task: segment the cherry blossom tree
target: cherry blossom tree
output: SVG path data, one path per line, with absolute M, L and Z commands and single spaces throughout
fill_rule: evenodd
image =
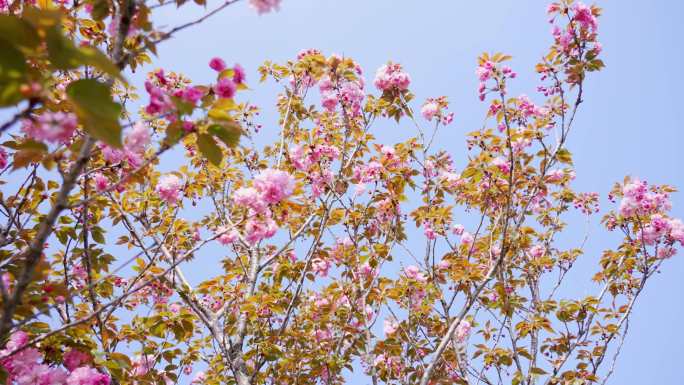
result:
M 183 0 L 152 2 L 138 0 L 0 1 L 0 107 L 12 111 L 1 125 L 0 266 L 0 372 L 6 384 L 335 384 L 347 382 L 352 371 L 373 384 L 606 384 L 614 370 L 634 307 L 645 286 L 684 242 L 684 223 L 668 215 L 673 187 L 651 185 L 633 176 L 615 184 L 609 198 L 615 204 L 601 215 L 606 231 L 619 233 L 621 239 L 595 263 L 595 273 L 579 283 L 566 280 L 585 246 L 566 248 L 560 244 L 570 210 L 589 217 L 600 214 L 597 193 L 573 191 L 573 157 L 566 143 L 585 96 L 583 84 L 604 66 L 597 31 L 600 8 L 569 0 L 552 3 L 547 9 L 553 28 L 549 48 L 534 69 L 540 78 L 533 98 L 507 92 L 516 75 L 503 53 L 484 53 L 478 58 L 479 98 L 488 107 L 484 126 L 467 134 L 468 162 L 459 165 L 434 142 L 437 131 L 449 129 L 454 117 L 446 97 L 414 97 L 410 77 L 401 64 L 389 61 L 369 77 L 353 59 L 308 48 L 286 63 L 268 62 L 258 69 L 262 79 L 280 85 L 275 104 L 279 117 L 278 136 L 267 146 L 257 146 L 259 107 L 242 101 L 248 80 L 242 67 L 217 57 L 205 60 L 215 80 L 203 85 L 167 68 L 148 73 L 143 91 L 132 86 L 127 78 L 153 58 L 160 43 L 239 2 L 227 0 L 198 19 L 166 30 L 152 24 L 155 9 L 168 6 L 192 7 Z M 376 141 L 373 124 L 387 120 L 413 133 L 411 139 L 393 144 Z M 211 257 L 221 263 L 203 270 L 203 281 L 193 285 L 183 270 L 193 264 L 204 266 Z M 280 0 L 249 0 L 256 13 L 278 11 Z M 591 296 L 563 297 L 563 288 L 581 283 L 593 289 Z M 162 166 L 166 152 L 183 157 L 182 166 L 170 172 Z M 139 97 L 145 102 L 140 111 L 129 107 Z

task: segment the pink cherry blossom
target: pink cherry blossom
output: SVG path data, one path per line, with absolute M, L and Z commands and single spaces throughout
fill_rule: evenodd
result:
M 90 358 L 90 355 L 79 350 L 72 348 L 68 352 L 64 354 L 63 361 L 64 366 L 70 371 L 73 371 L 84 364 L 89 362 Z
M 57 112 L 46 111 L 41 114 L 30 119 L 24 119 L 22 122 L 22 131 L 30 137 L 39 141 L 46 141 L 52 143 L 67 143 L 71 138 L 78 123 L 77 118 L 75 114 L 61 111 Z
M 222 71 L 226 68 L 226 64 L 224 60 L 218 57 L 213 57 L 209 62 L 209 67 L 214 70 L 218 72 Z
M 435 102 L 427 102 L 422 106 L 421 110 L 421 114 L 426 120 L 431 121 L 435 116 L 439 114 L 439 105 Z
M 150 115 L 154 115 L 163 114 L 173 110 L 175 107 L 170 97 L 165 91 L 151 83 L 149 80 L 145 84 L 145 88 L 150 96 L 150 101 L 145 108 L 146 113 Z
M 110 385 L 110 378 L 105 374 L 101 373 L 97 370 L 93 368 L 89 367 L 79 367 L 70 373 L 66 381 L 66 385 Z
M 157 194 L 158 192 L 160 198 L 165 201 L 169 204 L 175 203 L 179 198 L 180 188 L 182 187 L 180 179 L 176 175 L 172 174 L 168 174 L 161 177 L 156 188 Z
M 394 334 L 397 330 L 399 326 L 395 319 L 385 319 L 383 323 L 383 329 L 384 333 L 388 336 Z
M 244 69 L 241 65 L 236 63 L 233 68 L 233 72 L 234 72 L 233 76 L 233 80 L 236 84 L 240 84 L 244 83 L 246 78 L 246 74 Z
M 582 26 L 580 27 L 594 31 L 597 29 L 597 18 L 593 15 L 590 7 L 581 2 L 578 2 L 573 5 L 574 17 L 572 18 Z
M 216 232 L 221 234 L 217 239 L 219 243 L 223 245 L 227 245 L 231 244 L 236 241 L 239 237 L 239 233 L 236 229 L 232 229 L 228 230 L 225 228 L 219 228 Z
M 543 245 L 539 244 L 534 244 L 529 250 L 529 254 L 534 258 L 537 258 L 542 257 L 545 251 L 545 247 Z
M 407 89 L 411 81 L 410 76 L 405 72 L 400 64 L 389 62 L 389 63 L 380 67 L 377 71 L 374 81 L 374 85 L 381 91 L 389 91 L 393 89 L 403 91 Z
M 275 10 L 276 12 L 279 8 L 280 0 L 250 0 L 250 5 L 256 10 L 259 15 L 270 12 Z
M 226 78 L 221 78 L 218 82 L 214 88 L 217 95 L 222 98 L 232 98 L 235 94 L 237 87 L 235 83 L 232 79 Z
M 405 274 L 407 278 L 415 280 L 419 282 L 426 282 L 427 279 L 423 272 L 422 273 L 418 267 L 414 265 L 411 265 L 404 268 L 404 274 Z
M 474 242 L 474 238 L 472 234 L 466 231 L 464 231 L 461 236 L 461 243 L 465 245 L 469 245 L 473 243 Z
M 276 223 L 272 218 L 269 217 L 262 220 L 255 218 L 250 218 L 247 222 L 245 226 L 245 240 L 251 244 L 255 244 L 261 240 L 272 237 L 277 231 L 278 227 Z
M 262 200 L 272 204 L 277 203 L 291 195 L 294 189 L 294 178 L 288 173 L 284 171 L 269 168 L 261 171 L 254 179 L 254 187 L 260 192 Z
M 430 240 L 434 240 L 435 238 L 436 240 L 437 234 L 434 230 L 429 222 L 424 222 L 423 226 L 424 230 L 424 235 Z
M 154 358 L 147 355 L 138 355 L 132 361 L 132 375 L 138 377 L 146 375 L 154 365 Z
M 143 153 L 150 142 L 151 136 L 150 130 L 148 126 L 142 122 L 138 121 L 133 125 L 132 129 L 126 136 L 124 140 L 124 146 L 126 150 L 137 153 Z
M 3 169 L 7 166 L 8 162 L 8 154 L 4 148 L 0 147 L 0 170 Z
M 339 101 L 337 94 L 333 91 L 326 91 L 321 94 L 321 102 L 322 106 L 328 111 L 331 112 L 335 111 L 337 105 Z
M 200 100 L 204 97 L 205 93 L 201 88 L 197 87 L 190 86 L 176 91 L 173 94 L 173 95 L 194 106 Z
M 254 212 L 259 213 L 263 212 L 266 208 L 266 202 L 262 198 L 258 190 L 251 187 L 243 187 L 234 191 L 232 197 L 233 201 L 236 205 L 243 206 L 251 208 Z

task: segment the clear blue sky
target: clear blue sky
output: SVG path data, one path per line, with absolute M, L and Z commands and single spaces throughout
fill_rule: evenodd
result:
M 534 90 L 537 79 L 532 68 L 551 40 L 545 13 L 547 1 L 498 0 L 494 1 L 398 0 L 283 0 L 281 12 L 258 17 L 246 4 L 239 4 L 163 45 L 156 65 L 183 72 L 198 82 L 209 82 L 213 74 L 207 70 L 206 63 L 213 56 L 221 56 L 228 62 L 239 62 L 247 69 L 252 91 L 241 95 L 266 109 L 262 117 L 264 141 L 271 141 L 277 133 L 276 120 L 272 107 L 276 89 L 272 84 L 256 84 L 256 69 L 264 60 L 283 61 L 293 57 L 303 48 L 318 48 L 326 54 L 338 53 L 353 57 L 363 65 L 369 81 L 376 68 L 389 59 L 402 63 L 413 79 L 412 89 L 420 100 L 433 96 L 447 95 L 456 114 L 455 124 L 439 134 L 438 141 L 462 163 L 465 151 L 464 134 L 480 127 L 486 106 L 477 100 L 474 71 L 476 56 L 483 51 L 502 51 L 514 56 L 512 64 L 520 76 L 511 92 L 526 93 L 541 102 Z M 684 85 L 681 17 L 684 13 L 684 1 L 649 1 L 605 0 L 596 3 L 605 9 L 598 28 L 604 51 L 605 70 L 591 77 L 587 84 L 585 102 L 568 145 L 574 154 L 578 178 L 574 185 L 578 191 L 599 191 L 603 197 L 603 209 L 610 208 L 605 196 L 614 182 L 629 174 L 657 183 L 672 183 L 684 189 L 684 153 L 679 149 L 684 141 L 682 130 L 684 112 L 681 95 Z M 654 279 L 641 298 L 630 325 L 630 334 L 611 384 L 681 384 L 680 360 L 684 349 L 684 336 L 681 332 L 684 256 L 684 252 L 668 261 L 662 274 Z M 594 217 L 587 253 L 577 275 L 586 277 L 592 272 L 601 250 L 615 244 L 615 237 L 607 236 Z M 375 132 L 381 140 L 390 143 L 410 135 L 409 127 L 390 125 L 378 126 Z M 182 13 L 167 9 L 155 19 L 171 26 L 193 17 L 195 8 L 185 6 Z M 684 217 L 684 195 L 684 191 L 673 196 L 674 215 Z M 573 291 L 587 294 L 595 292 L 585 278 Z M 576 226 L 567 234 L 570 243 L 582 236 L 583 226 Z
M 239 96 L 265 108 L 261 117 L 263 142 L 274 140 L 277 130 L 273 107 L 277 90 L 272 83 L 258 84 L 256 70 L 264 60 L 283 61 L 292 58 L 303 48 L 318 48 L 326 54 L 338 53 L 353 57 L 362 64 L 369 80 L 377 67 L 389 59 L 402 63 L 413 79 L 412 89 L 420 102 L 427 97 L 447 95 L 457 116 L 450 128 L 439 133 L 437 142 L 452 153 L 459 167 L 465 158 L 464 133 L 480 128 L 486 107 L 476 97 L 477 80 L 474 74 L 476 56 L 484 51 L 500 51 L 513 55 L 512 65 L 519 75 L 510 92 L 529 94 L 536 102 L 542 100 L 534 91 L 537 81 L 533 67 L 550 42 L 550 27 L 546 20 L 545 9 L 548 1 L 492 0 L 488 1 L 424 0 L 283 0 L 281 12 L 259 16 L 243 2 L 230 7 L 222 13 L 164 43 L 154 64 L 128 76 L 134 83 L 140 85 L 145 73 L 157 67 L 182 72 L 198 83 L 211 82 L 214 75 L 206 64 L 213 55 L 223 57 L 228 63 L 239 62 L 247 69 L 251 90 Z M 682 102 L 684 46 L 680 19 L 684 13 L 684 1 L 655 1 L 605 0 L 596 3 L 605 9 L 599 29 L 606 69 L 588 79 L 585 101 L 568 145 L 574 154 L 577 176 L 574 186 L 578 191 L 597 191 L 603 195 L 603 211 L 611 207 L 604 197 L 613 183 L 630 174 L 655 183 L 671 183 L 684 189 L 684 156 L 679 147 L 684 143 Z M 684 251 L 666 263 L 662 274 L 655 278 L 642 296 L 630 325 L 630 334 L 611 384 L 681 384 L 680 358 L 684 352 L 684 334 L 679 330 L 684 313 L 682 294 L 684 290 Z M 610 236 L 598 225 L 598 217 L 592 221 L 589 245 L 577 275 L 586 277 L 592 272 L 602 250 L 615 244 L 615 236 Z M 180 11 L 163 8 L 155 12 L 154 23 L 171 27 L 199 16 L 201 8 L 187 4 Z M 408 125 L 381 124 L 374 131 L 383 142 L 393 143 L 412 134 Z M 673 196 L 673 215 L 684 218 L 684 191 Z M 573 242 L 582 236 L 584 228 L 580 225 L 567 232 L 567 242 Z M 584 279 L 572 291 L 587 294 L 596 292 Z M 168 153 L 161 165 L 172 169 L 177 161 Z M 209 0 L 209 9 L 220 2 Z

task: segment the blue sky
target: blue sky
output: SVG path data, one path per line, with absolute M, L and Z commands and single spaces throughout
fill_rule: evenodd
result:
M 512 93 L 526 93 L 538 102 L 543 101 L 534 91 L 538 79 L 532 68 L 550 42 L 550 28 L 544 12 L 548 1 L 526 0 L 455 1 L 441 0 L 283 0 L 280 12 L 259 16 L 243 2 L 230 7 L 222 13 L 162 44 L 153 66 L 146 66 L 128 77 L 140 86 L 146 72 L 158 67 L 183 73 L 198 83 L 210 83 L 215 75 L 206 65 L 211 57 L 220 56 L 229 63 L 238 62 L 247 69 L 251 90 L 240 94 L 240 98 L 265 108 L 259 120 L 263 125 L 260 142 L 273 141 L 278 130 L 273 107 L 277 89 L 272 83 L 258 84 L 256 69 L 265 60 L 281 62 L 294 57 L 303 48 L 318 48 L 326 54 L 337 53 L 352 57 L 363 65 L 368 81 L 377 67 L 390 60 L 402 63 L 413 79 L 411 88 L 419 100 L 446 94 L 456 115 L 454 123 L 438 133 L 436 142 L 452 154 L 458 166 L 464 164 L 465 154 L 464 134 L 481 126 L 487 105 L 477 100 L 476 57 L 483 51 L 513 54 L 512 66 L 520 75 L 511 88 Z M 596 3 L 605 9 L 599 28 L 606 68 L 588 79 L 585 100 L 568 144 L 575 157 L 577 176 L 574 186 L 578 191 L 596 191 L 602 194 L 603 212 L 611 207 L 605 196 L 612 184 L 627 175 L 637 176 L 652 183 L 669 183 L 684 188 L 684 156 L 679 147 L 684 141 L 681 127 L 684 122 L 681 93 L 684 88 L 684 75 L 681 70 L 684 57 L 680 19 L 684 12 L 684 1 L 658 1 L 604 0 Z M 647 287 L 632 318 L 628 340 L 611 384 L 681 384 L 679 366 L 684 347 L 684 334 L 678 331 L 684 312 L 681 295 L 684 291 L 684 252 L 680 252 Z M 615 244 L 615 237 L 601 229 L 596 216 L 590 224 L 590 237 L 586 253 L 577 274 L 583 278 L 569 291 L 584 294 L 596 292 L 586 278 L 593 271 L 603 249 Z M 171 27 L 193 19 L 201 14 L 202 8 L 188 4 L 179 10 L 163 7 L 153 15 L 156 24 Z M 376 126 L 375 133 L 381 141 L 391 144 L 414 134 L 408 124 L 384 123 Z M 582 222 L 571 218 L 572 228 L 561 242 L 573 243 L 582 237 L 584 229 Z M 673 215 L 684 218 L 684 191 L 673 195 Z M 173 168 L 178 161 L 171 152 L 162 159 L 162 167 Z M 209 9 L 220 2 L 209 1 Z M 203 275 L 199 267 L 193 275 Z
M 185 73 L 197 82 L 210 82 L 212 74 L 205 65 L 212 56 L 221 56 L 228 62 L 239 62 L 245 67 L 253 90 L 240 96 L 265 108 L 262 117 L 264 141 L 272 141 L 278 131 L 272 107 L 277 89 L 271 84 L 256 84 L 256 69 L 264 60 L 283 61 L 292 58 L 303 48 L 318 48 L 327 54 L 338 53 L 355 58 L 364 67 L 369 81 L 376 68 L 390 59 L 402 63 L 413 79 L 412 88 L 419 101 L 432 96 L 447 95 L 456 114 L 455 123 L 438 134 L 437 142 L 452 153 L 457 162 L 465 159 L 464 133 L 480 128 L 486 107 L 477 100 L 475 70 L 476 56 L 484 51 L 513 54 L 512 65 L 519 75 L 511 93 L 526 93 L 538 101 L 542 100 L 534 91 L 537 80 L 532 68 L 551 40 L 545 13 L 547 1 L 493 0 L 488 1 L 320 0 L 283 0 L 281 12 L 258 17 L 246 4 L 237 4 L 216 17 L 164 44 L 159 50 L 160 58 L 154 65 Z M 679 148 L 684 141 L 682 97 L 684 75 L 681 69 L 684 52 L 680 19 L 684 12 L 684 1 L 650 1 L 606 0 L 595 3 L 605 9 L 599 28 L 607 68 L 588 79 L 585 101 L 568 144 L 575 157 L 577 176 L 574 186 L 578 191 L 597 191 L 603 195 L 602 209 L 611 208 L 605 197 L 612 184 L 627 175 L 637 176 L 652 183 L 669 183 L 684 188 L 684 154 Z M 611 384 L 681 384 L 680 358 L 684 350 L 684 336 L 679 330 L 684 312 L 681 295 L 684 291 L 684 255 L 684 251 L 667 263 L 662 273 L 654 279 L 644 292 L 630 324 L 630 334 Z M 571 291 L 586 294 L 596 292 L 587 279 L 596 265 L 601 250 L 615 244 L 616 239 L 601 228 L 596 217 L 590 224 L 590 236 L 586 254 L 577 274 L 582 278 Z M 391 143 L 412 134 L 407 124 L 377 126 L 375 132 L 381 140 Z M 182 13 L 169 9 L 159 13 L 155 20 L 172 26 L 192 18 L 197 8 L 184 7 Z M 673 195 L 673 215 L 684 217 L 684 196 L 683 192 Z M 575 226 L 566 234 L 568 242 L 579 239 L 585 228 L 579 221 L 572 221 Z

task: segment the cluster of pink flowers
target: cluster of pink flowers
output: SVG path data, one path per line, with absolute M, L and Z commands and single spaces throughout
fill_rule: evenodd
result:
M 277 223 L 270 217 L 266 217 L 262 219 L 260 219 L 252 216 L 247 222 L 245 226 L 245 231 L 246 235 L 245 238 L 247 242 L 251 244 L 255 244 L 259 241 L 274 236 L 278 229 Z
M 204 97 L 205 93 L 202 89 L 198 87 L 189 86 L 182 89 L 179 89 L 173 92 L 173 96 L 180 98 L 181 100 L 194 106 L 200 100 Z
M 165 201 L 168 204 L 172 204 L 176 202 L 179 198 L 180 192 L 182 185 L 181 181 L 179 177 L 173 174 L 168 174 L 161 177 L 158 182 L 156 189 L 156 191 L 161 199 Z
M 98 192 L 103 192 L 107 190 L 109 186 L 109 180 L 105 175 L 100 172 L 98 172 L 94 174 L 93 178 L 95 185 L 95 190 Z
M 278 228 L 276 223 L 271 216 L 271 212 L 268 207 L 269 204 L 276 204 L 287 198 L 293 193 L 295 184 L 294 178 L 287 172 L 275 169 L 268 168 L 263 170 L 254 178 L 253 187 L 243 187 L 236 190 L 232 196 L 233 202 L 238 205 L 246 207 L 250 209 L 250 214 L 245 227 L 245 237 L 248 242 L 253 244 L 263 239 L 272 237 L 276 232 Z
M 654 214 L 651 218 L 649 223 L 643 227 L 642 235 L 645 243 L 651 245 L 663 237 L 667 237 L 671 239 L 671 243 L 677 241 L 684 245 L 684 223 L 679 219 L 673 219 L 667 218 L 659 214 Z
M 424 118 L 429 121 L 433 120 L 434 117 L 440 115 L 440 110 L 439 106 L 436 101 L 428 100 L 423 105 L 421 109 L 421 113 Z
M 581 2 L 577 2 L 567 11 L 571 16 L 571 22 L 563 29 L 556 25 L 553 28 L 552 33 L 556 43 L 567 54 L 574 54 L 578 53 L 577 46 L 573 46 L 576 40 L 583 40 L 593 42 L 593 47 L 590 48 L 586 47 L 586 51 L 592 50 L 597 56 L 601 50 L 601 46 L 599 42 L 594 39 L 598 28 L 598 21 L 591 7 L 586 5 Z M 565 18 L 564 14 L 565 12 L 562 6 L 557 3 L 553 3 L 548 7 L 547 11 L 552 17 L 550 22 L 554 21 L 557 15 L 562 15 L 561 19 Z
M 582 28 L 589 30 L 593 32 L 597 30 L 598 26 L 597 18 L 593 15 L 591 7 L 588 6 L 581 2 L 578 2 L 573 5 L 573 11 L 574 13 L 573 20 L 579 23 Z
M 460 240 L 462 245 L 471 245 L 474 241 L 474 237 L 470 232 L 464 231 L 463 231 L 461 235 L 461 240 Z
M 239 232 L 235 229 L 229 229 L 225 227 L 221 227 L 217 229 L 217 234 L 219 234 L 217 241 L 223 245 L 228 245 L 234 242 L 239 239 Z
M 281 0 L 249 0 L 251 7 L 255 9 L 260 16 L 261 14 L 268 13 L 272 11 L 278 11 Z
M 46 111 L 41 114 L 28 119 L 24 119 L 22 123 L 22 130 L 25 134 L 34 139 L 40 141 L 46 141 L 52 143 L 56 143 L 67 144 L 72 137 L 78 123 L 76 115 L 72 113 L 59 111 L 59 112 Z
M 533 258 L 539 258 L 544 255 L 545 251 L 545 247 L 540 244 L 536 244 L 531 247 L 530 247 L 528 251 L 529 255 Z
M 410 76 L 405 72 L 400 64 L 389 62 L 389 63 L 380 67 L 377 71 L 374 81 L 374 85 L 380 90 L 384 92 L 394 90 L 402 91 L 407 90 L 411 81 Z
M 486 82 L 500 74 L 502 80 L 506 78 L 514 78 L 518 75 L 508 66 L 503 66 L 499 69 L 495 63 L 489 60 L 484 60 L 476 69 L 476 74 L 480 82 L 478 88 L 479 100 L 484 101 L 487 91 L 487 87 Z M 499 84 L 493 89 L 501 89 L 504 84 Z
M 264 170 L 254 178 L 253 184 L 262 200 L 270 204 L 274 204 L 279 202 L 292 194 L 294 187 L 294 178 L 288 173 L 284 171 L 269 168 Z
M 244 69 L 238 63 L 232 68 L 233 72 L 233 77 L 221 77 L 218 81 L 214 88 L 215 93 L 222 98 L 233 98 L 240 84 L 244 83 L 246 77 Z M 225 61 L 217 57 L 213 57 L 209 63 L 209 67 L 218 72 L 222 72 L 227 68 Z
M 423 105 L 421 109 L 421 114 L 426 120 L 431 121 L 436 118 L 436 120 L 440 122 L 444 125 L 448 125 L 452 122 L 454 117 L 454 112 L 446 114 L 442 111 L 448 108 L 448 102 L 446 96 L 442 96 L 437 98 L 428 98 Z
M 638 219 L 643 223 L 637 228 L 639 239 L 648 245 L 663 244 L 657 251 L 659 258 L 669 258 L 677 252 L 673 246 L 676 241 L 684 246 L 684 224 L 680 219 L 667 217 L 662 214 L 671 209 L 671 205 L 668 194 L 654 186 L 649 186 L 647 182 L 633 179 L 624 184 L 622 191 L 622 198 L 619 208 L 619 214 L 626 219 Z
M 321 101 L 324 108 L 331 112 L 335 111 L 337 104 L 341 102 L 346 112 L 355 117 L 361 115 L 362 102 L 365 97 L 364 88 L 364 81 L 360 76 L 357 80 L 343 79 L 337 80 L 337 84 L 333 83 L 329 76 L 325 76 L 319 82 L 319 89 L 321 93 Z M 358 65 L 356 68 L 357 75 L 361 75 L 361 69 Z
M 174 110 L 175 107 L 171 99 L 167 93 L 161 88 L 155 85 L 152 82 L 148 81 L 145 84 L 145 88 L 150 97 L 150 100 L 148 104 L 145 108 L 145 112 L 150 115 L 164 114 L 170 111 Z M 163 78 L 163 72 L 162 75 Z
M 99 144 L 104 159 L 109 163 L 116 164 L 126 160 L 128 164 L 133 168 L 140 167 L 143 161 L 145 151 L 151 140 L 151 135 L 150 128 L 144 123 L 138 120 L 124 138 L 124 145 L 122 149 L 117 149 L 102 143 Z
M 301 146 L 297 145 L 291 146 L 288 152 L 288 156 L 292 164 L 297 170 L 306 171 L 314 164 L 319 162 L 322 160 L 327 160 L 332 161 L 339 158 L 340 152 L 337 147 L 325 144 L 319 144 L 305 151 Z
M 34 348 L 26 348 L 16 353 L 8 355 L 16 350 L 23 347 L 28 343 L 29 337 L 25 332 L 19 331 L 12 334 L 4 349 L 0 351 L 0 364 L 9 375 L 7 383 L 15 383 L 19 385 L 110 385 L 110 379 L 108 375 L 101 373 L 96 369 L 85 365 L 89 363 L 91 356 L 73 349 L 64 354 L 64 365 L 68 371 L 61 368 L 39 363 L 42 357 L 39 351 Z
M 362 166 L 356 166 L 353 171 L 353 178 L 361 183 L 367 183 L 375 181 L 379 179 L 382 174 L 384 167 L 380 162 L 376 161 L 372 161 L 367 164 Z
M 620 203 L 619 210 L 620 214 L 624 217 L 631 217 L 636 215 L 643 216 L 647 216 L 654 213 L 670 210 L 671 206 L 668 195 L 663 192 L 658 192 L 651 189 L 646 181 L 641 181 L 638 179 L 633 179 L 624 185 L 622 190 L 623 198 Z
M 426 282 L 427 278 L 424 273 L 419 270 L 421 269 L 414 265 L 411 265 L 404 268 L 404 274 L 405 274 L 407 278 L 420 282 Z

